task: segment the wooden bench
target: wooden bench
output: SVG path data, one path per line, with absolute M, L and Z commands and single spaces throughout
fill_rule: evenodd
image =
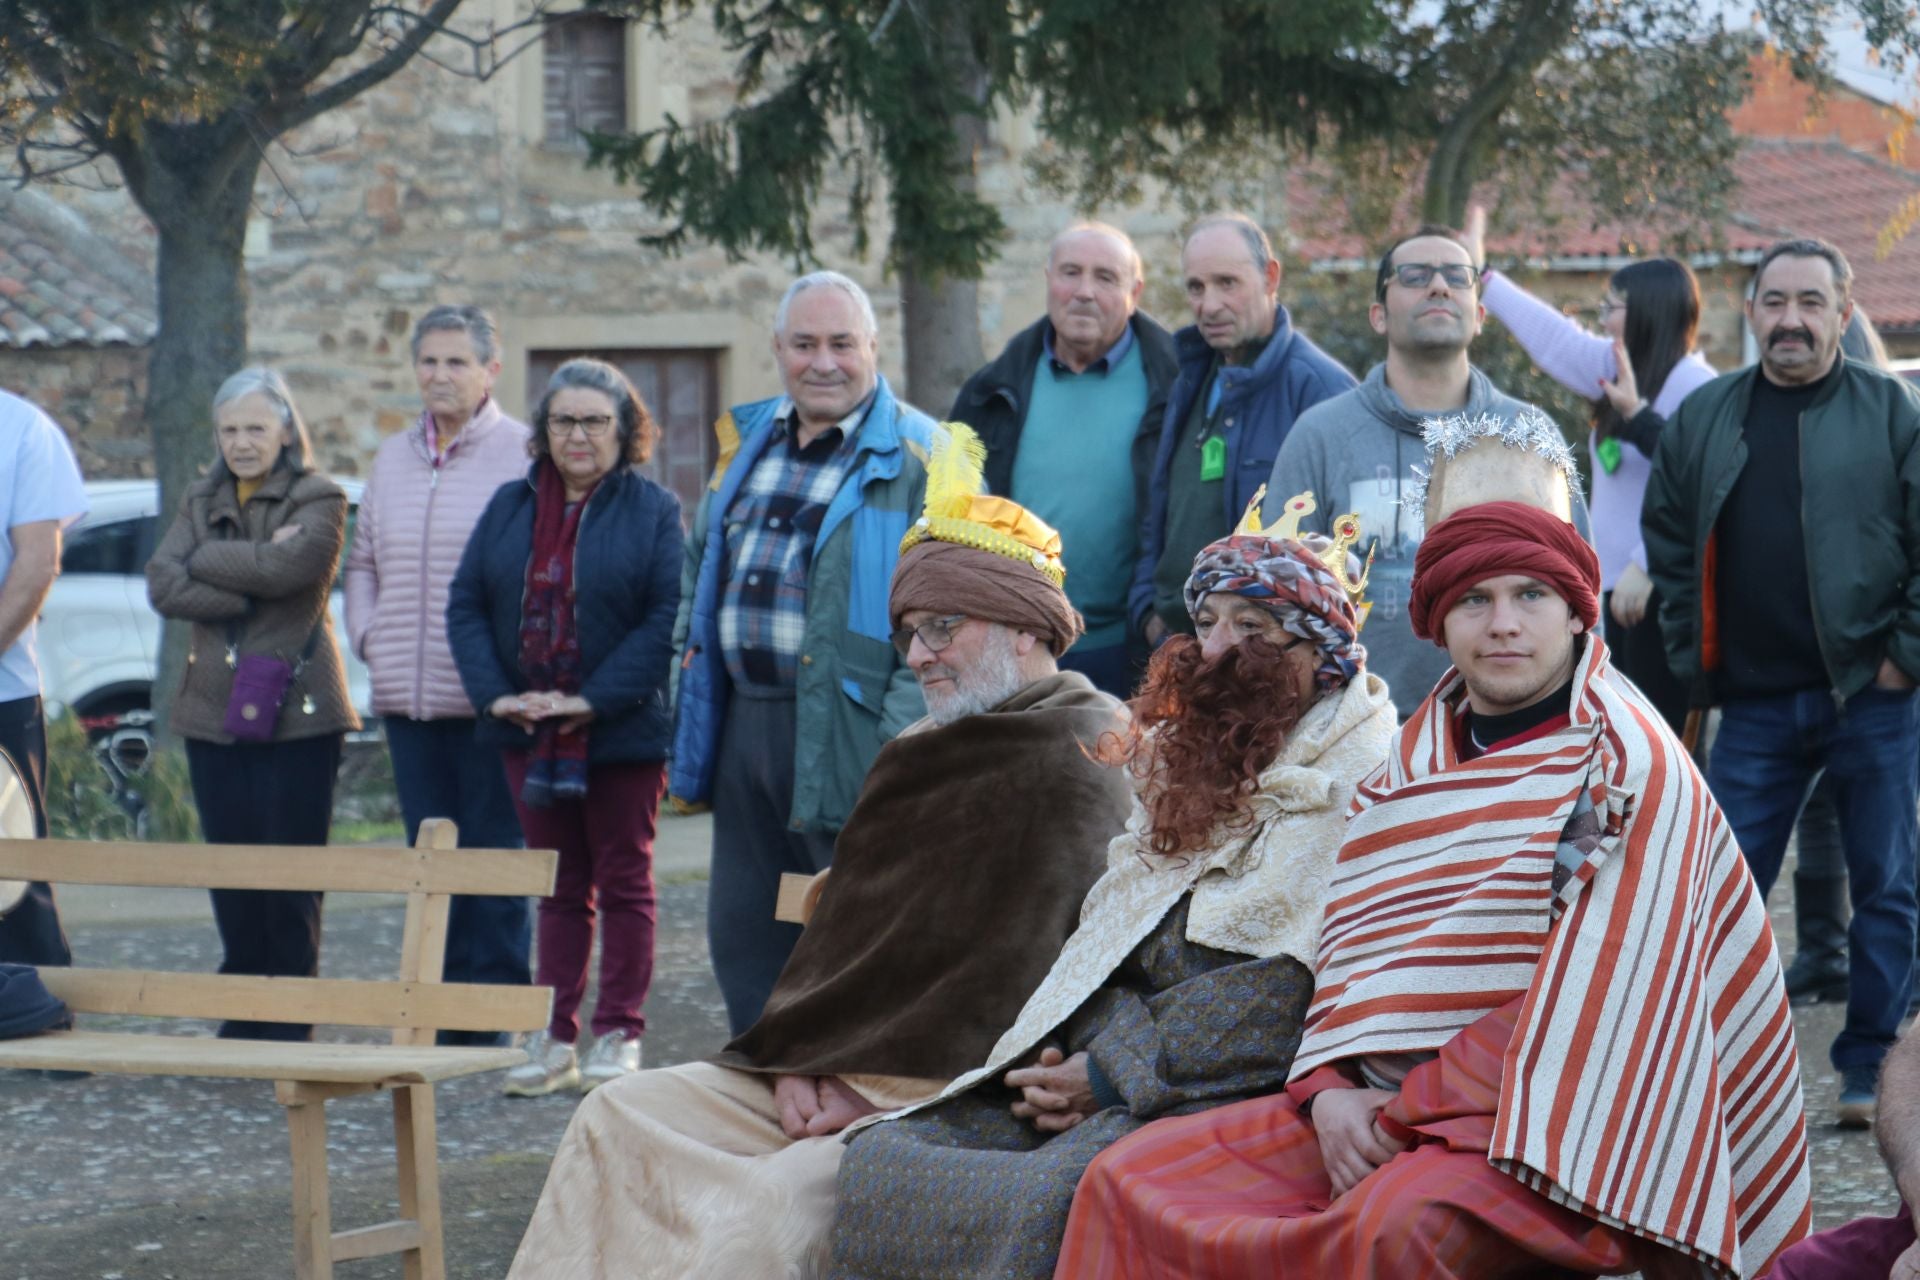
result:
M 829 869 L 810 875 L 799 873 L 782 873 L 778 882 L 774 919 L 778 922 L 807 925 L 816 909 L 830 873 Z
M 551 991 L 540 987 L 441 983 L 451 894 L 546 896 L 552 892 L 558 855 L 550 851 L 459 849 L 451 821 L 423 822 L 415 847 L 283 847 L 0 840 L 0 877 L 73 884 L 394 893 L 407 895 L 398 977 L 392 981 L 283 978 L 78 968 L 41 968 L 44 984 L 77 1013 L 330 1024 L 392 1029 L 391 1044 L 245 1041 L 159 1033 L 77 1029 L 0 1042 L 0 1068 L 270 1080 L 286 1115 L 291 1141 L 294 1266 L 296 1280 L 327 1280 L 335 1262 L 401 1253 L 406 1280 L 443 1280 L 444 1268 L 433 1085 L 440 1081 L 519 1065 L 527 1057 L 517 1048 L 436 1047 L 437 1029 L 520 1032 L 542 1029 L 549 1018 Z M 325 1107 L 331 1098 L 381 1091 L 392 1091 L 401 1218 L 379 1225 L 337 1232 L 331 1226 Z

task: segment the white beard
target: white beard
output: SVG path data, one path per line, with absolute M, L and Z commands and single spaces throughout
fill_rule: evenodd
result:
M 977 661 L 965 671 L 938 663 L 926 673 L 934 677 L 950 677 L 952 683 L 935 691 L 923 687 L 929 715 L 936 725 L 945 726 L 965 717 L 987 711 L 1011 698 L 1029 683 L 1022 671 L 1015 649 L 1016 633 L 1010 628 L 995 626 L 984 643 Z

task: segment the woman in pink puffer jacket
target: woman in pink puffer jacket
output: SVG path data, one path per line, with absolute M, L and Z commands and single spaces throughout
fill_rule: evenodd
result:
M 449 650 L 444 621 L 448 589 L 472 530 L 501 484 L 525 482 L 529 428 L 503 413 L 490 393 L 499 370 L 497 329 L 487 313 L 471 306 L 438 306 L 421 317 L 411 337 L 414 368 L 425 406 L 417 423 L 380 445 L 365 488 L 345 572 L 348 641 L 370 670 L 373 713 L 382 715 L 409 843 L 426 817 L 453 818 L 463 847 L 519 847 L 523 839 L 497 750 L 475 743 L 475 716 Z M 525 898 L 455 897 L 449 925 L 445 967 L 447 981 L 518 984 L 530 983 L 531 913 Z M 505 1036 L 443 1031 L 440 1043 L 504 1043 Z

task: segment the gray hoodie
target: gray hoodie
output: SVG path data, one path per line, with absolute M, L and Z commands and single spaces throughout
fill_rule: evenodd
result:
M 1425 531 L 1420 518 L 1403 511 L 1401 493 L 1426 458 L 1420 424 L 1434 414 L 1411 411 L 1385 381 L 1385 364 L 1378 364 L 1358 387 L 1315 405 L 1298 418 L 1278 454 L 1263 505 L 1263 519 L 1277 519 L 1284 501 L 1305 491 L 1313 492 L 1317 510 L 1302 522 L 1302 532 L 1327 533 L 1337 515 L 1357 513 L 1365 546 L 1356 549 L 1363 559 L 1370 546 L 1375 556 L 1367 597 L 1374 605 L 1363 633 L 1368 669 L 1386 680 L 1401 718 L 1409 716 L 1451 666 L 1445 648 L 1413 636 L 1407 607 L 1416 551 Z M 1461 413 L 1513 415 L 1527 405 L 1497 389 L 1481 371 L 1470 367 L 1468 399 Z M 1585 503 L 1576 494 L 1575 525 L 1590 539 Z

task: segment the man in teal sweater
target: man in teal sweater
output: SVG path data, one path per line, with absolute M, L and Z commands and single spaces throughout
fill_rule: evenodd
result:
M 1177 371 L 1171 335 L 1137 308 L 1144 281 L 1139 255 L 1125 233 L 1100 223 L 1082 222 L 1070 226 L 1053 241 L 1046 266 L 1047 315 L 1009 340 L 1001 356 L 974 374 L 961 389 L 949 417 L 973 425 L 987 447 L 986 480 L 991 491 L 1020 503 L 1051 524 L 1062 536 L 1069 599 L 1085 618 L 1086 634 L 1060 661 L 1061 668 L 1079 671 L 1105 692 L 1126 698 L 1146 646 L 1129 623 L 1127 600 L 1134 564 L 1136 530 L 1160 433 L 1168 389 Z

